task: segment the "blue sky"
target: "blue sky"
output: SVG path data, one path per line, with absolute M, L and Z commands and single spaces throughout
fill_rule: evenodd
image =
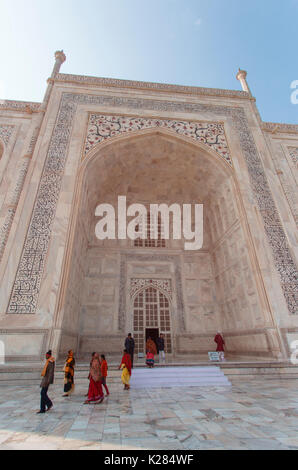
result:
M 298 0 L 167 0 L 115 0 L 111 1 L 95 0 L 0 0 L 0 33 L 1 55 L 0 98 L 35 101 L 41 101 L 46 87 L 46 80 L 51 73 L 55 51 L 62 48 L 68 57 L 60 72 L 77 74 L 218 88 L 241 89 L 240 84 L 235 77 L 239 66 L 248 71 L 247 79 L 256 101 L 263 121 L 298 123 L 298 106 L 291 103 L 291 82 L 298 79 Z

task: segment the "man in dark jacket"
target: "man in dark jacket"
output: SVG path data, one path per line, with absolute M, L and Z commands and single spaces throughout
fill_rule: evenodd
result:
M 164 339 L 164 335 L 161 333 L 159 337 L 157 339 L 157 344 L 159 356 L 159 363 L 161 363 L 161 358 L 165 364 L 165 348 Z
M 133 340 L 132 336 L 130 332 L 125 340 L 125 348 L 130 355 L 131 357 L 131 366 L 133 369 L 133 360 L 135 345 L 134 338 Z
M 49 398 L 47 394 L 48 389 L 50 384 L 53 384 L 54 380 L 55 359 L 52 356 L 52 352 L 50 349 L 46 354 L 46 362 L 41 375 L 43 377 L 40 385 L 41 389 L 41 397 L 40 410 L 38 414 L 47 412 L 52 408 L 53 404 Z

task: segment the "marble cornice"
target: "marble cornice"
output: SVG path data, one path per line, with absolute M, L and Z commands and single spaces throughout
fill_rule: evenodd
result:
M 233 90 L 209 88 L 168 84 L 117 79 L 100 77 L 87 76 L 68 74 L 64 74 L 58 73 L 54 81 L 57 83 L 61 82 L 64 83 L 71 83 L 79 85 L 88 85 L 104 87 L 108 87 L 126 88 L 140 90 L 157 91 L 161 92 L 186 94 L 224 97 L 241 99 L 254 100 L 247 92 L 237 90 Z
M 279 133 L 291 133 L 298 134 L 298 124 L 275 123 L 272 122 L 263 122 L 262 124 L 262 128 L 263 130 L 274 134 Z
M 5 110 L 22 112 L 29 113 L 38 112 L 41 103 L 33 102 L 20 101 L 6 100 L 0 100 L 0 110 Z

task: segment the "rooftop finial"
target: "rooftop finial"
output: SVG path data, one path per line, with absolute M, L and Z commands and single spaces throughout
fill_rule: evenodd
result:
M 52 73 L 51 78 L 55 78 L 55 76 L 59 73 L 61 65 L 65 62 L 66 58 L 65 54 L 64 54 L 63 50 L 59 51 L 56 51 L 55 54 L 55 58 L 56 60 L 53 69 Z
M 61 63 L 62 64 L 66 59 L 66 57 L 62 49 L 61 51 L 56 51 L 55 53 L 55 57 L 57 61 L 58 59 Z
M 244 70 L 241 70 L 239 67 L 239 70 L 236 76 L 236 77 L 240 82 L 243 90 L 251 95 L 251 92 L 248 85 L 246 80 L 247 74 L 248 73 Z
M 65 62 L 66 58 L 65 54 L 64 54 L 63 50 L 59 51 L 55 51 L 55 63 L 52 72 L 51 76 L 47 81 L 48 85 L 46 91 L 43 101 L 40 106 L 40 111 L 41 111 L 45 112 L 53 87 L 54 81 L 56 77 L 60 70 L 60 68 L 63 62 Z

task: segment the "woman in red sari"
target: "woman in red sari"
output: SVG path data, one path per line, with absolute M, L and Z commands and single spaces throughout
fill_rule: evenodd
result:
M 101 375 L 101 366 L 99 357 L 98 353 L 93 353 L 90 365 L 89 379 L 90 381 L 89 386 L 88 397 L 84 404 L 95 403 L 101 403 L 104 398 L 101 381 L 102 376 Z
M 121 379 L 124 385 L 124 390 L 129 390 L 130 388 L 130 384 L 129 384 L 131 373 L 131 357 L 129 353 L 128 353 L 126 349 L 124 349 L 124 352 L 119 369 L 122 369 L 122 374 Z
M 225 342 L 220 331 L 218 331 L 214 339 L 217 345 L 217 347 L 216 351 L 219 352 L 219 358 L 222 362 L 223 361 L 225 360 L 224 355 L 224 348 Z

